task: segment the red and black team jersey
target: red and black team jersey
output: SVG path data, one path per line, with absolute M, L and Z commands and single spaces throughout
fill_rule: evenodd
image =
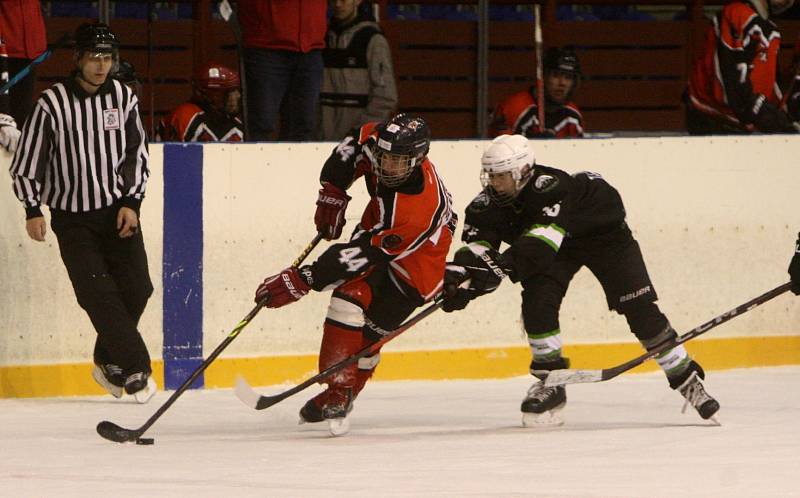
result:
M 545 129 L 543 133 L 538 121 L 538 107 L 533 86 L 528 90 L 515 93 L 497 106 L 492 115 L 490 126 L 490 135 L 494 137 L 504 134 L 521 134 L 529 138 L 543 137 L 566 138 L 583 137 L 584 128 L 582 115 L 576 105 L 572 102 L 568 102 L 562 105 L 552 102 L 545 102 Z
M 760 16 L 750 4 L 742 1 L 735 1 L 725 6 L 713 20 L 706 34 L 703 50 L 695 61 L 689 83 L 688 94 L 691 105 L 697 110 L 748 130 L 759 129 L 760 113 L 777 112 L 781 99 L 781 94 L 776 82 L 778 53 L 780 46 L 781 36 L 774 23 Z
M 319 181 L 332 183 L 345 191 L 360 177 L 364 177 L 370 199 L 349 242 L 332 245 L 312 266 L 313 288 L 319 290 L 353 279 L 373 268 L 382 266 L 389 269 L 391 278 L 403 292 L 413 292 L 426 301 L 432 298 L 442 287 L 446 258 L 458 219 L 452 211 L 452 199 L 432 163 L 426 158 L 401 187 L 390 189 L 379 183 L 364 149 L 376 138 L 375 128 L 378 123 L 369 123 L 349 133 L 334 150 L 322 169 Z
M 200 106 L 193 102 L 186 102 L 176 108 L 159 123 L 155 141 L 202 142 L 242 142 L 244 137 L 242 122 L 236 117 L 230 117 L 221 113 L 213 112 L 208 112 Z

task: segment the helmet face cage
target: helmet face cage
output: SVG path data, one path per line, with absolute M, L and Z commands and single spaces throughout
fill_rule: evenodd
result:
M 387 123 L 378 127 L 378 135 L 371 147 L 366 148 L 373 165 L 373 170 L 381 183 L 387 187 L 393 188 L 402 185 L 422 162 L 428 153 L 430 142 L 430 132 L 424 120 L 404 114 L 399 114 Z
M 527 183 L 530 178 L 530 170 L 528 169 L 524 172 L 517 169 L 509 171 L 488 171 L 482 168 L 480 179 L 484 190 L 489 197 L 497 204 L 501 206 L 509 205 L 514 201 L 521 190 Z M 507 190 L 500 191 L 495 189 L 492 182 L 492 177 L 509 174 L 514 184 L 513 190 Z

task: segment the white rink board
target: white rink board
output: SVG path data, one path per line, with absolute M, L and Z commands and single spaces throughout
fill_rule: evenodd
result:
M 787 280 L 786 270 L 800 222 L 800 179 L 795 162 L 800 155 L 800 137 L 655 138 L 535 141 L 538 162 L 573 172 L 588 170 L 599 172 L 620 190 L 660 299 L 659 304 L 679 331 L 687 330 Z M 319 169 L 335 144 L 284 144 L 206 145 L 204 173 L 204 351 L 210 352 L 252 307 L 252 292 L 262 278 L 289 265 L 314 235 L 313 217 Z M 5 177 L 0 235 L 0 365 L 89 361 L 94 333 L 83 311 L 78 308 L 52 232 L 43 246 L 27 239 L 24 229 L 24 214 Z M 505 282 L 498 291 L 457 314 L 438 313 L 389 345 L 389 350 L 415 350 L 525 344 L 519 326 L 519 288 Z M 226 357 L 316 353 L 329 294 L 313 294 L 287 309 L 263 311 L 225 352 Z M 607 311 L 601 288 L 585 269 L 577 275 L 563 306 L 561 326 L 566 343 L 633 341 L 624 319 Z M 151 144 L 152 172 L 143 209 L 143 221 L 152 280 L 156 289 L 140 324 L 154 359 L 160 355 L 162 339 L 161 277 L 163 189 L 161 170 L 162 146 Z M 433 142 L 430 156 L 454 196 L 456 207 L 463 222 L 463 209 L 479 189 L 479 157 L 485 141 Z M 800 334 L 800 304 L 787 294 L 713 331 L 713 337 L 780 335 Z M 367 199 L 361 180 L 352 187 L 346 234 L 353 228 Z M 312 260 L 329 243 L 323 242 L 311 256 Z M 7 169 L 8 157 L 0 162 Z
M 67 273 L 60 257 L 56 238 L 51 229 L 48 209 L 43 209 L 48 224 L 45 243 L 35 242 L 27 236 L 25 228 L 25 211 L 13 192 L 11 180 L 7 172 L 12 157 L 0 148 L 0 170 L 5 172 L 0 183 L 0 280 L 0 365 L 46 364 L 91 361 L 96 334 L 88 317 L 78 305 Z M 162 262 L 163 203 L 162 146 L 150 145 L 150 175 L 147 186 L 146 197 L 141 209 L 141 222 L 154 292 L 141 318 L 139 328 L 153 358 L 160 358 L 163 340 L 162 325 Z

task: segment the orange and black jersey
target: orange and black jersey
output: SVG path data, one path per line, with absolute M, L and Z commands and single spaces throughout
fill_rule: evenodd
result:
M 369 123 L 352 131 L 334 150 L 322 169 L 320 181 L 332 183 L 345 191 L 360 177 L 364 177 L 370 199 L 349 242 L 332 245 L 311 267 L 312 287 L 316 290 L 338 285 L 357 277 L 376 267 L 387 268 L 395 284 L 407 294 L 411 293 L 425 301 L 429 300 L 441 289 L 446 259 L 457 221 L 452 209 L 452 199 L 432 163 L 426 158 L 401 187 L 390 189 L 379 183 L 364 149 L 376 139 L 375 123 Z
M 467 206 L 462 239 L 465 243 L 485 242 L 498 251 L 503 241 L 511 246 L 503 253 L 503 263 L 514 282 L 524 280 L 548 267 L 566 240 L 604 234 L 620 228 L 625 221 L 625 211 L 622 200 L 617 190 L 596 173 L 582 172 L 571 175 L 561 170 L 536 164 L 533 176 L 520 193 L 512 205 L 500 206 L 493 202 L 487 194 L 482 192 Z
M 538 118 L 538 107 L 534 89 L 532 86 L 529 90 L 513 94 L 495 108 L 490 123 L 490 135 L 494 137 L 504 134 L 521 134 L 529 138 L 539 137 L 570 138 L 583 137 L 584 129 L 582 114 L 573 102 L 559 104 L 546 99 L 545 106 L 545 131 L 541 130 Z
M 185 102 L 176 108 L 159 123 L 155 141 L 202 142 L 242 142 L 244 138 L 243 125 L 238 117 L 233 117 L 217 112 L 211 112 L 195 102 Z
M 720 13 L 714 17 L 705 37 L 703 49 L 694 63 L 689 83 L 688 94 L 691 105 L 697 110 L 749 130 L 755 128 L 766 132 L 783 131 L 768 129 L 778 113 L 781 99 L 781 93 L 776 83 L 778 54 L 780 46 L 781 36 L 775 24 L 759 15 L 749 3 L 742 1 L 735 1 L 726 5 Z

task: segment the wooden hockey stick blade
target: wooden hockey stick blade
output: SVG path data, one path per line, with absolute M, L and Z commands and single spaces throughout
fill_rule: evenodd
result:
M 655 357 L 665 351 L 673 348 L 709 331 L 717 326 L 758 306 L 788 291 L 792 287 L 790 282 L 781 285 L 733 309 L 718 316 L 670 342 L 664 344 L 635 358 L 617 366 L 600 370 L 579 370 L 561 369 L 551 371 L 544 380 L 545 386 L 550 387 L 569 384 L 597 382 L 609 380 Z

